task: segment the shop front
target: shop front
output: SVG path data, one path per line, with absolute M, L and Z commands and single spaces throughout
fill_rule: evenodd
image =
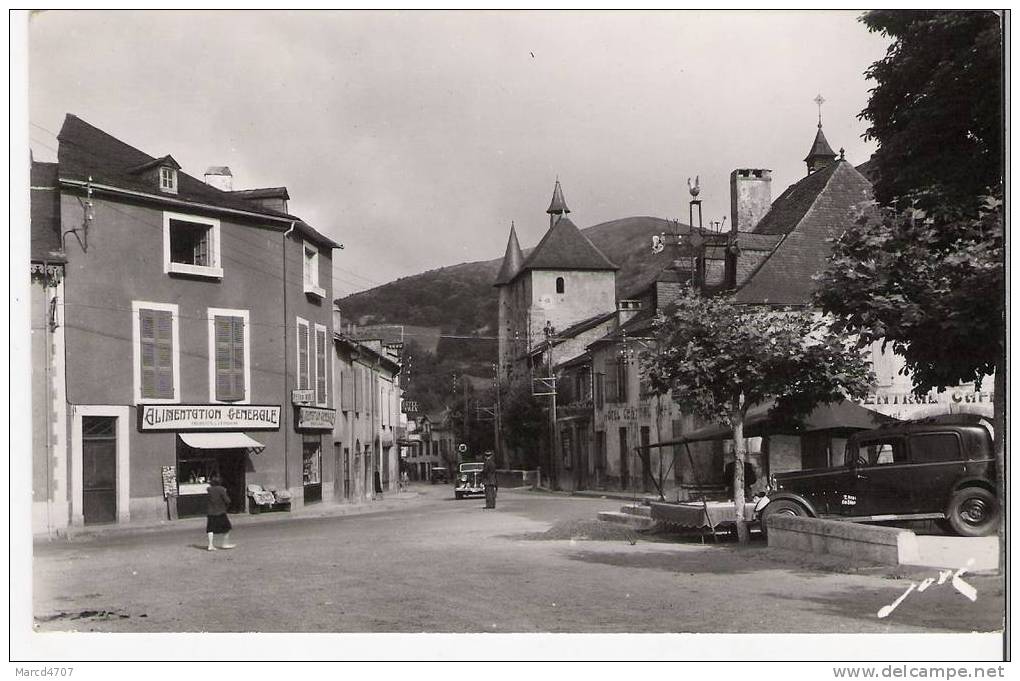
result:
M 302 476 L 304 504 L 315 503 L 322 501 L 322 473 L 323 447 L 330 441 L 335 421 L 335 410 L 326 408 L 301 405 L 295 405 L 295 427 L 302 435 Z
M 279 430 L 281 407 L 272 405 L 140 405 L 138 411 L 140 432 L 175 432 L 175 465 L 164 467 L 164 490 L 169 512 L 171 505 L 179 518 L 206 515 L 206 491 L 213 477 L 220 477 L 231 501 L 228 513 L 240 513 L 246 510 L 246 474 L 255 468 L 251 458 L 261 454 L 266 447 L 261 441 L 242 431 L 266 431 Z

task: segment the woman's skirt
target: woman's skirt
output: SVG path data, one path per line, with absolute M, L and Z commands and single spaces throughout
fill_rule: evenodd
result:
M 211 515 L 207 516 L 206 533 L 223 534 L 229 532 L 232 527 L 227 514 L 223 514 L 219 515 Z

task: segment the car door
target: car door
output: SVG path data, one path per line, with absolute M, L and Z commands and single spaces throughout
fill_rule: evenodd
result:
M 936 432 L 912 434 L 909 439 L 910 456 L 912 463 L 912 510 L 917 513 L 931 513 L 944 511 L 954 484 L 967 472 L 962 455 L 962 444 L 960 436 L 957 432 Z
M 856 505 L 847 515 L 856 516 L 890 515 L 911 512 L 912 500 L 911 492 L 912 482 L 906 439 L 902 436 L 887 435 L 860 440 L 855 471 Z

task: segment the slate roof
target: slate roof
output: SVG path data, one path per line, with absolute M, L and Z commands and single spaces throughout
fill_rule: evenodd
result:
M 759 226 L 773 233 L 786 233 L 774 251 L 736 293 L 735 302 L 747 304 L 805 305 L 810 303 L 815 284 L 812 277 L 823 268 L 832 248 L 827 240 L 840 236 L 851 220 L 851 207 L 872 200 L 871 183 L 848 162 L 842 159 L 808 176 L 789 188 L 774 204 Z
M 593 316 L 577 322 L 565 329 L 556 333 L 553 343 L 553 347 L 562 343 L 615 317 L 618 311 L 614 310 L 612 311 Z M 545 351 L 549 346 L 550 340 L 543 340 L 532 348 L 529 354 L 534 355 Z
M 66 260 L 61 242 L 60 219 L 60 195 L 57 189 L 58 165 L 54 163 L 33 162 L 31 166 L 30 179 L 31 190 L 30 203 L 31 242 L 30 247 L 31 262 L 62 262 Z
M 824 135 L 820 123 L 810 151 L 804 160 L 809 161 L 813 158 L 824 157 L 835 158 L 836 154 L 831 148 Z
M 297 229 L 320 244 L 339 247 L 336 242 L 315 230 L 295 216 L 261 207 L 232 192 L 224 192 L 179 170 L 177 194 L 162 197 L 149 178 L 141 171 L 173 158 L 168 155 L 160 158 L 153 157 L 123 142 L 72 114 L 67 114 L 59 134 L 58 161 L 60 179 L 86 181 L 91 177 L 96 184 L 102 184 L 179 201 L 262 214 L 276 218 L 295 221 Z
M 585 236 L 581 232 L 568 217 L 564 216 L 557 220 L 525 260 L 515 277 L 527 270 L 543 269 L 548 270 L 616 270 L 620 268 L 614 264 Z
M 253 199 L 278 198 L 288 200 L 291 198 L 286 187 L 268 187 L 266 188 L 259 188 L 243 190 L 234 190 L 228 193 L 232 195 L 247 199 Z
M 521 268 L 524 261 L 524 257 L 519 244 L 518 238 L 516 234 L 515 227 L 512 222 L 506 250 L 503 261 L 494 285 L 499 286 L 504 285 L 512 281 Z
M 554 190 L 550 205 L 546 212 L 550 214 L 564 214 L 572 212 L 566 205 L 559 180 L 557 179 L 555 183 Z

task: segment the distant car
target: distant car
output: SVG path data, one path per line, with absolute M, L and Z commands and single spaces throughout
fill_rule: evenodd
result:
M 806 516 L 861 522 L 877 522 L 901 520 L 937 520 L 943 528 L 961 536 L 983 536 L 996 533 L 1000 510 L 991 425 L 988 420 L 976 415 L 956 414 L 898 423 L 852 434 L 847 442 L 843 466 L 783 473 L 774 476 L 764 497 L 757 502 L 755 510 L 764 530 L 768 516 L 778 514 Z
M 459 473 L 455 487 L 455 498 L 460 499 L 470 495 L 484 495 L 484 486 L 482 480 L 483 463 L 479 462 L 475 463 L 464 463 L 459 466 Z
M 449 475 L 448 470 L 444 467 L 433 466 L 431 469 L 431 484 L 442 483 L 449 483 Z

